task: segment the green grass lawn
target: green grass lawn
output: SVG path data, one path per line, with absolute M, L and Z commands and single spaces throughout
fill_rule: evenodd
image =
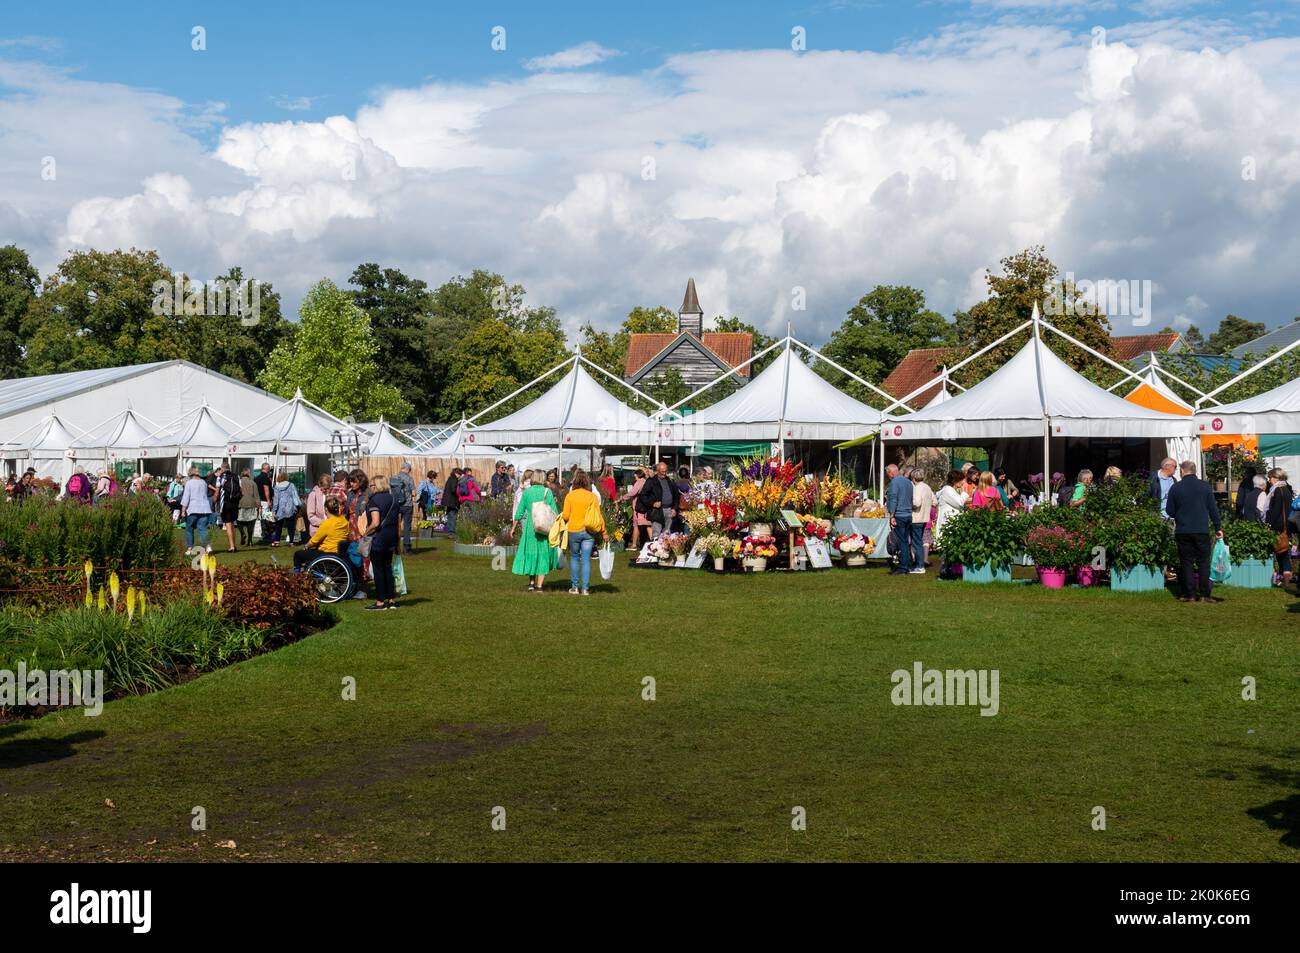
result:
M 1221 590 L 1222 605 L 1182 605 L 1168 595 L 1125 595 L 1021 585 L 986 587 L 866 571 L 716 577 L 708 572 L 631 570 L 620 557 L 613 580 L 585 598 L 569 596 L 558 572 L 545 596 L 525 594 L 519 579 L 439 543 L 406 561 L 412 594 L 400 611 L 368 614 L 357 601 L 342 607 L 340 625 L 295 644 L 158 694 L 112 702 L 97 719 L 74 712 L 0 726 L 0 859 L 805 860 L 1293 861 L 1300 858 L 1300 709 L 1296 600 L 1277 591 Z M 895 707 L 889 673 L 919 660 L 927 667 L 999 670 L 1000 713 L 982 718 L 974 707 Z M 1242 677 L 1257 679 L 1258 701 L 1242 701 Z M 191 830 L 193 807 L 206 809 L 207 831 Z M 340 698 L 346 676 L 357 679 L 356 701 Z M 807 830 L 791 830 L 795 806 L 806 809 Z M 1091 829 L 1096 805 L 1107 811 L 1106 831 Z M 642 700 L 645 676 L 655 678 L 657 700 Z M 505 808 L 506 830 L 491 829 L 496 806 Z

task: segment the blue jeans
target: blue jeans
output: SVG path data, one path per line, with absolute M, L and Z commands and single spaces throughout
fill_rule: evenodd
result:
M 454 536 L 455 535 L 457 511 L 456 509 L 445 510 L 446 520 L 445 522 L 447 534 Z
M 911 561 L 911 546 L 913 523 L 910 515 L 895 517 L 895 527 L 894 531 L 898 550 L 898 569 L 903 572 L 908 572 L 912 568 Z
M 211 514 L 189 514 L 185 517 L 184 528 L 184 538 L 186 550 L 194 546 L 195 531 L 197 529 L 201 546 L 206 547 L 208 542 L 208 527 Z
M 568 533 L 569 549 L 569 565 L 572 588 L 578 588 L 582 591 L 587 591 L 589 585 L 591 565 L 591 557 L 594 545 L 594 538 L 586 531 Z M 581 585 L 578 584 L 581 576 Z
M 924 568 L 925 560 L 924 536 L 927 524 L 917 522 L 913 520 L 910 533 L 910 547 L 912 551 L 913 568 Z

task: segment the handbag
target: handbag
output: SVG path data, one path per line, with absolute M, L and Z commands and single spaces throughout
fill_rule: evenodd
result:
M 535 533 L 539 535 L 549 535 L 556 520 L 556 512 L 543 500 L 537 500 L 531 504 L 531 517 Z
M 593 500 L 589 505 L 586 512 L 584 520 L 584 527 L 587 532 L 593 535 L 605 533 L 605 523 L 599 502 Z
M 1279 535 L 1274 547 L 1274 554 L 1281 555 L 1288 552 L 1291 546 L 1288 531 L 1284 531 Z

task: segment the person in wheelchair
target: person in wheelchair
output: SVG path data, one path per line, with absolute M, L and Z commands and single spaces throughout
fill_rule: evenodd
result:
M 293 554 L 294 570 L 300 570 L 324 553 L 333 554 L 346 554 L 345 548 L 350 536 L 348 520 L 342 516 L 339 501 L 336 497 L 329 497 L 325 500 L 324 507 L 327 515 L 315 533 L 304 547 Z

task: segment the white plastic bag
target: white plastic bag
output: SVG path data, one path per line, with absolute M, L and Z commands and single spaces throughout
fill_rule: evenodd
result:
M 395 595 L 400 596 L 404 596 L 408 594 L 408 590 L 402 557 L 397 555 L 393 558 L 392 571 Z
M 600 550 L 599 555 L 599 569 L 602 580 L 607 581 L 611 579 L 614 566 L 614 552 L 607 542 Z

